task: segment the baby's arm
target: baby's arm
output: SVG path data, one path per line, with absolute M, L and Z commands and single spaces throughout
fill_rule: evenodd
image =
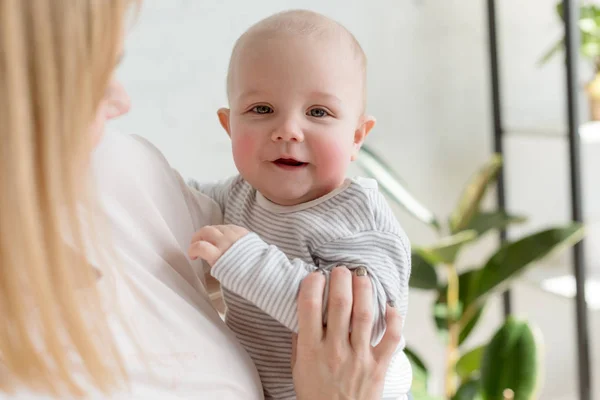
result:
M 408 284 L 411 270 L 410 247 L 409 241 L 403 234 L 381 231 L 363 231 L 320 246 L 316 251 L 319 258 L 325 261 L 327 269 L 339 264 L 355 267 L 362 266 L 366 268 L 371 279 L 374 293 L 374 320 L 373 343 L 377 343 L 385 331 L 385 317 L 386 303 L 394 303 L 403 318 L 406 317 L 408 305 Z
M 375 306 L 373 341 L 378 342 L 385 329 L 385 311 L 387 302 L 394 302 L 403 316 L 406 312 L 407 302 L 408 279 L 410 272 L 410 255 L 406 241 L 393 234 L 378 232 L 363 232 L 344 238 L 327 244 L 316 250 L 316 257 L 323 261 L 319 266 L 297 259 L 289 260 L 286 255 L 276 247 L 266 243 L 253 233 L 243 235 L 221 251 L 213 259 L 211 273 L 224 287 L 249 301 L 293 331 L 298 332 L 298 323 L 296 298 L 301 281 L 310 273 L 318 269 L 324 270 L 328 274 L 336 265 L 344 265 L 351 269 L 363 266 L 367 269 L 373 285 Z
M 220 220 L 222 221 L 226 203 L 233 186 L 237 181 L 239 177 L 235 176 L 222 181 L 202 184 L 193 179 L 188 180 L 187 186 L 211 198 L 219 207 L 221 211 L 221 216 Z M 213 305 L 219 313 L 223 314 L 225 312 L 225 308 L 222 297 L 219 282 L 213 277 L 211 275 L 209 270 L 205 268 L 204 275 L 204 279 L 206 283 L 206 289 Z

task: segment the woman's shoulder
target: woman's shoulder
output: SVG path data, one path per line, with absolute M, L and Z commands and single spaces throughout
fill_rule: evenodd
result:
M 179 220 L 185 216 L 190 219 L 196 229 L 207 224 L 217 224 L 221 222 L 220 208 L 208 197 L 191 190 L 177 171 L 173 169 L 160 150 L 145 138 L 135 135 L 112 132 L 107 133 L 94 153 L 94 173 L 101 190 L 122 201 L 129 201 L 145 199 L 154 203 L 163 214 L 175 219 L 174 224 L 182 224 Z M 169 200 L 177 198 L 180 202 Z
M 136 136 L 112 133 L 106 136 L 96 151 L 94 165 L 98 193 L 107 218 L 116 256 L 121 261 L 128 285 L 119 285 L 119 308 L 137 344 L 124 353 L 132 381 L 132 394 L 123 398 L 150 399 L 197 397 L 201 398 L 260 399 L 262 391 L 255 368 L 247 355 L 212 307 L 201 282 L 201 265 L 187 257 L 187 249 L 197 225 L 211 223 L 210 199 L 191 193 L 179 175 L 171 167 L 160 151 L 148 141 Z M 136 348 L 143 350 L 144 363 L 139 363 Z M 146 368 L 153 374 L 152 379 L 148 379 Z
M 128 166 L 134 168 L 149 167 L 153 169 L 158 168 L 166 168 L 170 169 L 169 163 L 159 149 L 148 140 L 138 135 L 128 134 L 117 132 L 106 132 L 100 143 L 95 150 L 94 157 L 109 162 L 115 163 L 120 167 Z

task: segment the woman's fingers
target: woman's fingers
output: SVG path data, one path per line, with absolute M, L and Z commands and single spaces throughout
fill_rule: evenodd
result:
M 323 297 L 326 281 L 325 277 L 319 272 L 314 272 L 305 277 L 301 284 L 298 297 L 298 311 L 299 333 L 299 341 L 301 345 L 313 345 L 316 343 L 320 343 L 323 337 L 323 319 L 322 315 L 323 305 Z
M 386 311 L 386 331 L 380 343 L 372 350 L 376 361 L 381 365 L 385 367 L 388 366 L 395 351 L 401 340 L 402 324 L 401 317 L 397 308 L 388 305 Z
M 352 291 L 352 274 L 346 267 L 338 266 L 332 270 L 330 275 L 329 290 L 327 305 L 327 338 L 341 344 L 348 341 L 353 298 Z
M 367 272 L 366 268 L 361 266 L 354 270 L 352 279 L 353 299 L 353 304 L 351 325 L 352 329 L 351 338 L 351 345 L 355 351 L 369 351 L 371 347 L 370 344 L 373 326 L 373 300 L 371 282 Z
M 373 301 L 371 281 L 365 269 L 358 268 L 354 276 L 347 268 L 335 268 L 330 274 L 328 302 L 328 325 L 325 333 L 322 325 L 321 302 L 326 281 L 319 273 L 312 273 L 302 283 L 299 298 L 299 321 L 300 325 L 297 342 L 297 351 L 293 351 L 293 360 L 292 369 L 298 399 L 323 400 L 346 397 L 368 400 L 381 398 L 387 369 L 400 339 L 400 317 L 396 309 L 388 308 L 386 319 L 388 328 L 380 344 L 374 348 L 370 347 L 373 313 Z M 348 333 L 352 322 L 352 334 Z M 354 290 L 354 305 L 352 300 Z M 321 339 L 324 334 L 325 340 Z

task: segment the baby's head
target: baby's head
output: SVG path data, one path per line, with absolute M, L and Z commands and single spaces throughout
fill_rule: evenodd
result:
M 360 46 L 352 34 L 339 24 L 319 14 L 307 11 L 289 11 L 274 15 L 254 25 L 239 38 L 232 53 L 227 81 L 227 87 L 230 109 L 220 109 L 218 113 L 220 122 L 231 138 L 235 163 L 240 174 L 269 200 L 282 205 L 295 205 L 315 199 L 332 191 L 343 183 L 349 165 L 356 157 L 365 138 L 374 125 L 374 119 L 364 114 L 366 91 L 366 58 Z

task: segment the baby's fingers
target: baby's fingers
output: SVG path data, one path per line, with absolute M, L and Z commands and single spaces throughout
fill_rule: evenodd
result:
M 200 258 L 207 261 L 211 267 L 219 259 L 221 252 L 218 247 L 208 242 L 204 241 L 198 241 L 191 244 L 188 252 L 188 256 L 193 260 Z

